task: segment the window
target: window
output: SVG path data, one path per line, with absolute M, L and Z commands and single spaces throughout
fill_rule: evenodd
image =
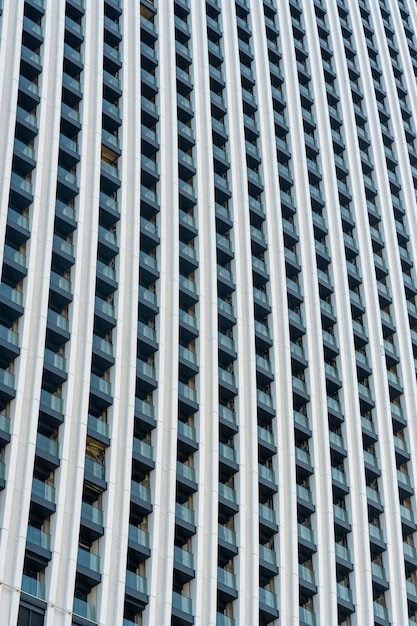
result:
M 19 609 L 18 619 L 17 626 L 44 626 L 44 614 L 35 609 L 30 608 L 21 605 Z

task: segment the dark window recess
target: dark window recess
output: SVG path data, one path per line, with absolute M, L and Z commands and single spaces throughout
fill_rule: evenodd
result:
M 44 626 L 44 614 L 35 609 L 30 608 L 20 605 L 19 610 L 17 626 Z

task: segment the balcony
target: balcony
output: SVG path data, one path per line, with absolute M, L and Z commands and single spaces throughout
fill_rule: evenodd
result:
M 372 579 L 373 587 L 381 592 L 381 593 L 385 591 L 389 588 L 389 584 L 387 578 L 385 570 L 382 566 L 375 562 L 371 562 L 371 567 Z
M 397 476 L 398 486 L 401 498 L 411 497 L 414 492 L 411 477 L 407 474 L 397 469 Z
M 89 586 L 95 586 L 101 582 L 100 563 L 100 557 L 83 548 L 79 547 L 78 549 L 77 568 L 77 575 L 83 583 Z
M 80 159 L 78 143 L 70 138 L 63 134 L 60 134 L 59 146 L 60 152 L 60 163 L 68 170 L 75 166 Z
M 219 404 L 219 422 L 224 430 L 229 434 L 234 434 L 238 431 L 238 427 L 236 418 L 236 414 L 234 410 L 226 406 Z
M 150 538 L 148 532 L 129 523 L 128 540 L 128 546 L 130 550 L 134 551 L 139 559 L 140 560 L 147 559 L 150 555 Z
M 26 276 L 27 272 L 27 258 L 25 254 L 7 244 L 4 247 L 4 253 L 3 262 L 5 266 L 8 277 L 16 283 L 22 280 Z
M 142 238 L 145 240 L 146 245 L 150 248 L 154 248 L 159 244 L 160 240 L 158 227 L 156 223 L 145 218 L 141 216 L 140 221 L 140 229 Z
M 175 619 L 179 625 L 184 626 L 194 623 L 194 619 L 192 605 L 192 601 L 190 598 L 186 597 L 179 593 L 173 591 L 172 596 L 172 614 Z
M 391 398 L 395 398 L 402 394 L 403 390 L 402 382 L 400 377 L 396 373 L 391 371 L 387 371 L 387 376 Z
M 392 401 L 390 404 L 391 412 L 391 416 L 394 423 L 395 427 L 397 430 L 403 427 L 407 424 L 404 412 L 402 408 L 398 404 L 394 404 Z
M 97 490 L 104 491 L 107 487 L 105 479 L 106 469 L 104 464 L 97 461 L 91 458 L 87 457 L 85 458 L 84 473 L 84 479 L 93 485 Z
M 381 496 L 379 492 L 371 487 L 367 485 L 366 489 L 368 508 L 372 511 L 377 514 L 381 513 L 383 509 Z
M 65 72 L 63 72 L 62 77 L 62 82 L 63 98 L 66 104 L 72 107 L 76 107 L 79 102 L 83 96 L 83 90 L 81 82 L 76 78 L 73 77 Z
M 195 515 L 194 510 L 177 502 L 176 501 L 175 510 L 175 523 L 179 540 L 184 539 L 184 542 L 191 536 L 196 533 L 195 519 Z
M 224 568 L 218 567 L 217 570 L 217 587 L 219 595 L 225 603 L 231 602 L 237 598 L 238 596 L 236 577 L 233 573 L 226 570 Z
M 142 608 L 146 605 L 148 601 L 147 588 L 147 579 L 130 570 L 126 571 L 125 589 L 126 595 L 129 601 L 133 601 L 139 604 Z
M 259 349 L 267 349 L 272 346 L 272 341 L 270 331 L 268 326 L 256 320 L 255 321 L 255 333 L 257 348 L 259 343 Z
M 410 459 L 410 455 L 406 441 L 395 435 L 394 436 L 394 443 L 396 455 L 400 460 L 403 463 L 409 460 Z
M 106 32 L 110 36 L 111 34 L 111 39 L 110 44 L 115 46 L 121 41 L 122 35 L 122 31 L 121 26 L 118 22 L 114 20 L 109 17 L 105 16 L 104 19 L 104 27 Z
M 179 93 L 177 93 L 177 105 L 178 119 L 186 125 L 194 116 L 194 109 L 192 100 L 186 97 Z
M 218 528 L 218 544 L 227 555 L 233 556 L 237 554 L 238 550 L 237 540 L 235 531 L 219 523 Z
M 272 396 L 261 389 L 257 389 L 257 406 L 261 417 L 275 416 L 275 410 Z
M 335 422 L 339 422 L 343 421 L 343 416 L 344 414 L 342 405 L 339 401 L 332 397 L 327 396 L 327 405 L 329 416 L 331 416 Z
M 95 309 L 94 311 L 95 323 L 97 327 L 101 332 L 106 333 L 116 326 L 116 314 L 114 305 L 99 297 L 95 297 Z
M 348 572 L 353 571 L 353 564 L 350 550 L 343 545 L 339 543 L 335 543 L 335 549 L 336 561 L 339 569 L 344 572 Z
M 0 449 L 10 441 L 10 433 L 11 425 L 10 418 L 6 415 L 0 412 Z
M 58 307 L 62 309 L 72 301 L 72 285 L 70 280 L 59 274 L 51 270 L 50 279 L 50 289 L 53 293 L 54 297 L 54 303 Z
M 34 79 L 41 73 L 42 69 L 42 59 L 40 55 L 35 52 L 29 47 L 25 45 L 22 45 L 21 50 L 21 72 L 26 76 Z
M 376 547 L 380 552 L 386 550 L 386 544 L 383 530 L 371 523 L 368 525 L 370 541 L 373 551 Z
M 226 370 L 221 367 L 218 368 L 219 393 L 222 400 L 226 401 L 237 395 L 238 391 L 235 377 L 233 373 Z
M 116 101 L 121 97 L 122 93 L 122 83 L 120 79 L 116 76 L 109 72 L 105 70 L 103 72 L 103 96 L 106 101 L 112 102 Z M 145 107 L 145 103 L 151 103 L 151 101 L 144 97 L 141 97 Z
M 265 261 L 260 258 L 256 257 L 252 255 L 252 270 L 254 278 L 254 284 L 259 288 L 268 281 L 269 277 L 269 270 L 268 265 Z
M 32 48 L 34 49 L 38 47 L 42 44 L 44 36 L 44 32 L 43 27 L 34 21 L 30 17 L 26 16 L 23 19 L 24 41 Z
M 307 476 L 313 474 L 313 467 L 310 454 L 308 451 L 296 446 L 295 449 L 295 457 L 297 466 L 297 470 L 301 476 L 302 475 Z
M 60 465 L 59 452 L 59 446 L 58 442 L 38 432 L 36 440 L 36 456 L 42 460 L 42 467 L 44 471 L 48 469 L 47 474 L 53 471 Z
M 216 626 L 236 626 L 236 622 L 234 618 L 229 617 L 222 613 L 217 612 L 216 617 Z
M 154 448 L 150 444 L 145 441 L 141 440 L 136 437 L 133 437 L 133 459 L 140 462 L 147 471 L 151 471 L 155 467 L 154 456 Z
M 332 485 L 335 492 L 338 496 L 343 497 L 349 492 L 349 488 L 347 476 L 344 472 L 340 470 L 335 467 L 331 467 Z
M 121 185 L 119 169 L 114 164 L 101 160 L 101 186 L 102 192 L 110 196 L 111 194 L 115 193 L 120 186 Z
M 221 365 L 225 365 L 231 361 L 236 359 L 237 355 L 235 342 L 232 336 L 227 335 L 219 331 L 218 337 L 219 361 Z
M 184 236 L 187 240 L 193 238 L 197 235 L 198 231 L 197 226 L 197 222 L 194 216 L 190 213 L 180 209 L 179 214 L 180 238 L 182 239 Z
M 137 358 L 136 365 L 136 375 L 142 388 L 142 391 L 147 393 L 157 388 L 157 379 L 156 370 L 154 366 L 147 362 Z
M 218 291 L 219 297 L 224 298 L 235 290 L 235 282 L 233 273 L 229 270 L 225 268 L 220 265 L 217 265 L 217 271 Z
M 329 439 L 331 450 L 335 458 L 340 459 L 347 457 L 347 452 L 346 452 L 344 440 L 342 436 L 332 431 L 329 431 Z
M 52 351 L 48 349 L 45 349 L 44 356 L 44 370 L 48 375 L 48 382 L 53 385 L 58 387 L 60 385 L 67 379 L 67 366 L 66 359 L 58 353 Z
M 277 595 L 274 593 L 260 586 L 259 591 L 259 609 L 262 616 L 263 613 L 265 617 L 270 621 L 274 619 L 277 619 L 279 615 Z
M 98 418 L 93 415 L 89 415 L 87 425 L 87 431 L 90 436 L 104 444 L 109 446 L 110 442 L 109 438 L 110 436 L 110 429 L 109 424 Z
M 183 180 L 179 179 L 179 188 L 180 206 L 181 210 L 185 211 L 191 208 L 196 205 L 197 201 L 197 197 L 195 188 L 190 184 Z
M 47 517 L 53 514 L 56 509 L 55 490 L 52 486 L 47 484 L 36 478 L 33 478 L 32 487 L 32 493 L 31 500 L 37 507 L 43 517 Z
M 268 538 L 271 533 L 274 534 L 278 531 L 278 525 L 276 511 L 265 504 L 259 503 L 258 508 L 260 531 L 260 536 L 262 537 L 264 533 Z
M 61 128 L 63 133 L 68 136 L 71 136 L 78 132 L 81 128 L 81 116 L 78 110 L 68 105 L 63 102 L 61 105 Z
M 363 383 L 358 382 L 358 384 L 359 398 L 364 405 L 369 408 L 373 408 L 375 405 L 372 392 L 370 388 L 365 386 Z
M 373 602 L 373 607 L 375 622 L 375 624 L 380 624 L 386 626 L 391 623 L 389 616 L 389 611 L 387 608 L 376 602 Z
M 78 616 L 82 617 L 92 622 L 96 622 L 96 607 L 92 604 L 86 601 L 79 598 L 74 598 L 73 607 L 73 613 Z
M 113 344 L 95 333 L 93 333 L 93 358 L 94 366 L 100 370 L 105 370 L 109 368 L 113 365 L 115 361 Z
M 219 457 L 225 461 L 230 463 L 233 467 L 237 465 L 237 454 L 236 450 L 232 447 L 221 442 L 219 444 Z
M 138 398 L 135 398 L 135 416 L 142 425 L 145 432 L 146 433 L 155 428 L 156 424 L 155 415 L 155 411 L 154 406 L 147 402 Z
M 293 374 L 292 379 L 292 387 L 293 397 L 295 402 L 295 406 L 299 409 L 300 403 L 302 404 L 308 402 L 310 398 L 308 386 L 306 382 L 301 378 L 299 378 Z
M 275 473 L 272 469 L 264 465 L 258 464 L 258 477 L 260 489 L 261 492 L 266 494 L 267 493 L 270 495 L 277 492 L 278 488 L 276 480 Z
M 299 552 L 300 556 L 308 560 L 311 556 L 317 549 L 313 530 L 307 526 L 298 523 L 297 527 L 298 531 Z
M 326 328 L 336 323 L 336 317 L 335 310 L 332 304 L 320 298 L 320 308 L 322 320 L 323 327 Z
M 7 367 L 11 360 L 15 359 L 19 355 L 20 351 L 19 344 L 19 335 L 10 328 L 8 328 L 0 324 L 0 345 L 1 349 L 0 360 L 0 366 Z
M 113 401 L 112 394 L 112 387 L 110 382 L 99 376 L 93 373 L 92 372 L 90 380 L 90 394 L 94 397 L 94 401 L 97 403 L 97 407 L 106 408 L 111 405 Z
M 345 531 L 350 532 L 351 528 L 348 511 L 347 511 L 338 505 L 333 505 L 333 513 L 335 526 L 339 527 Z
M 29 142 L 37 135 L 38 131 L 38 121 L 37 117 L 23 108 L 18 105 L 17 110 L 16 122 L 19 130 L 19 135 L 21 139 L 25 142 Z
M 177 488 L 179 493 L 186 495 L 188 495 L 197 491 L 198 485 L 194 468 L 181 462 L 177 461 L 176 467 L 177 479 Z
M 311 429 L 310 421 L 307 415 L 296 410 L 294 410 L 293 413 L 294 424 L 294 428 L 301 432 L 308 437 L 311 437 L 312 432 Z
M 300 606 L 299 609 L 299 622 L 300 626 L 317 626 L 316 615 L 311 611 L 305 608 Z
M 196 352 L 182 345 L 180 345 L 178 349 L 179 362 L 180 368 L 180 373 L 181 377 L 190 378 L 198 373 L 199 369 L 198 360 L 198 356 Z
M 18 176 L 21 176 L 25 181 L 36 165 L 36 154 L 34 148 L 15 138 L 13 146 L 13 155 L 14 171 L 12 174 L 12 178 L 14 173 Z M 30 195 L 33 195 L 33 190 L 29 185 L 25 186 L 18 178 L 13 177 L 12 192 L 18 194 L 22 195 L 21 204 L 24 204 L 24 200 L 29 198 Z M 23 225 L 26 231 L 29 230 L 29 224 L 27 218 Z M 23 193 L 26 189 L 28 196 Z M 14 209 L 9 208 L 9 212 Z M 17 225 L 22 226 L 22 224 Z
M 53 426 L 57 426 L 61 424 L 64 420 L 64 404 L 62 399 L 56 395 L 51 393 L 44 389 L 41 389 L 40 402 L 40 411 L 44 418 L 46 418 Z
M 221 330 L 224 331 L 226 330 L 236 323 L 236 319 L 235 312 L 233 304 L 225 300 L 218 298 L 217 302 L 217 306 L 219 318 L 219 325 Z M 224 322 L 222 321 L 224 317 Z
M 276 551 L 264 545 L 259 545 L 259 564 L 262 569 L 262 577 L 266 579 L 266 583 L 272 576 L 278 575 L 278 560 Z
M 145 41 L 153 41 L 157 39 L 157 31 L 156 24 L 152 21 L 154 17 L 153 15 L 149 13 L 149 18 L 146 18 L 143 14 L 140 21 L 141 31 L 143 31 L 142 35 Z
M 32 596 L 34 596 L 43 600 L 45 599 L 45 584 L 37 579 L 24 574 L 23 573 L 21 587 L 22 591 Z
M 15 289 L 4 283 L 0 283 L 0 318 L 3 323 L 10 324 L 23 314 L 24 309 L 23 306 L 23 294 Z
M 315 579 L 315 575 L 313 570 L 299 563 L 298 569 L 299 577 L 299 584 L 310 592 L 316 593 L 317 589 Z
M 66 14 L 65 21 L 65 29 L 68 35 L 73 35 L 71 40 L 74 46 L 81 44 L 84 38 L 84 31 L 83 27 L 79 22 L 72 19 Z
M 174 567 L 176 571 L 175 575 L 177 580 L 182 584 L 190 580 L 195 577 L 194 560 L 194 555 L 190 552 L 181 548 L 178 546 L 174 546 Z
M 47 328 L 50 339 L 57 345 L 61 345 L 70 339 L 70 326 L 69 319 L 61 314 L 51 309 L 48 309 L 47 318 Z
M 105 116 L 106 122 L 106 126 L 112 130 L 116 130 L 120 126 L 122 122 L 121 115 L 122 115 L 121 110 L 118 106 L 109 101 L 108 99 L 104 98 L 102 102 L 103 112 L 103 116 Z
M 232 515 L 238 512 L 239 508 L 237 501 L 237 493 L 235 489 L 225 484 L 220 482 L 219 485 L 218 497 L 219 499 L 219 506 L 226 510 L 228 514 Z
M 149 514 L 152 510 L 151 496 L 151 492 L 150 488 L 142 484 L 132 480 L 131 483 L 131 503 L 138 507 L 141 512 L 145 515 Z
M 197 284 L 194 280 L 180 274 L 179 280 L 180 284 L 180 299 L 181 305 L 185 308 L 190 307 L 198 301 L 198 288 Z
M 185 411 L 189 414 L 195 413 L 198 409 L 198 401 L 197 390 L 193 388 L 186 384 L 179 382 L 178 385 L 178 397 L 184 411 Z
M 339 583 L 336 583 L 337 599 L 339 606 L 343 607 L 343 609 L 349 613 L 353 612 L 354 610 L 353 593 L 351 589 Z
M 8 402 L 9 402 L 16 396 L 15 383 L 15 378 L 13 374 L 6 370 L 0 368 L 0 392 L 1 396 L 0 403 L 0 409 L 4 408 Z
M 304 320 L 301 314 L 289 309 L 288 314 L 290 326 L 290 332 L 292 341 L 301 337 L 306 333 L 306 329 L 305 325 Z
M 26 550 L 34 556 L 36 560 L 42 567 L 42 569 L 46 567 L 52 556 L 51 547 L 51 535 L 48 533 L 40 529 L 29 524 L 28 526 L 26 540 Z
M 188 67 L 192 62 L 191 50 L 177 39 L 175 43 L 176 52 L 179 60 L 179 64 L 180 64 L 184 67 Z
M 83 535 L 91 542 L 96 540 L 104 534 L 104 514 L 102 510 L 96 506 L 83 501 L 81 509 L 81 518 L 80 522 L 82 529 Z
M 180 445 L 181 450 L 188 455 L 198 450 L 197 433 L 195 428 L 184 422 L 178 420 L 178 441 Z
M 159 311 L 157 294 L 152 291 L 141 285 L 139 287 L 139 305 L 143 307 L 150 317 L 154 317 Z

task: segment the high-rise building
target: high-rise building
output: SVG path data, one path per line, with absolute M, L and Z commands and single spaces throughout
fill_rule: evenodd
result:
M 417 622 L 417 204 L 417 36 L 416 0 L 1 0 L 0 17 L 0 626 L 410 626 Z

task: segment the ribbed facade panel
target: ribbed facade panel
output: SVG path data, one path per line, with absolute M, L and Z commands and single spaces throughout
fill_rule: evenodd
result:
M 417 279 L 414 261 L 417 254 L 416 190 L 417 186 L 417 7 L 409 0 L 0 0 L 0 580 L 0 626 L 263 626 L 269 625 L 408 626 L 417 622 L 417 513 L 414 486 L 417 470 Z

